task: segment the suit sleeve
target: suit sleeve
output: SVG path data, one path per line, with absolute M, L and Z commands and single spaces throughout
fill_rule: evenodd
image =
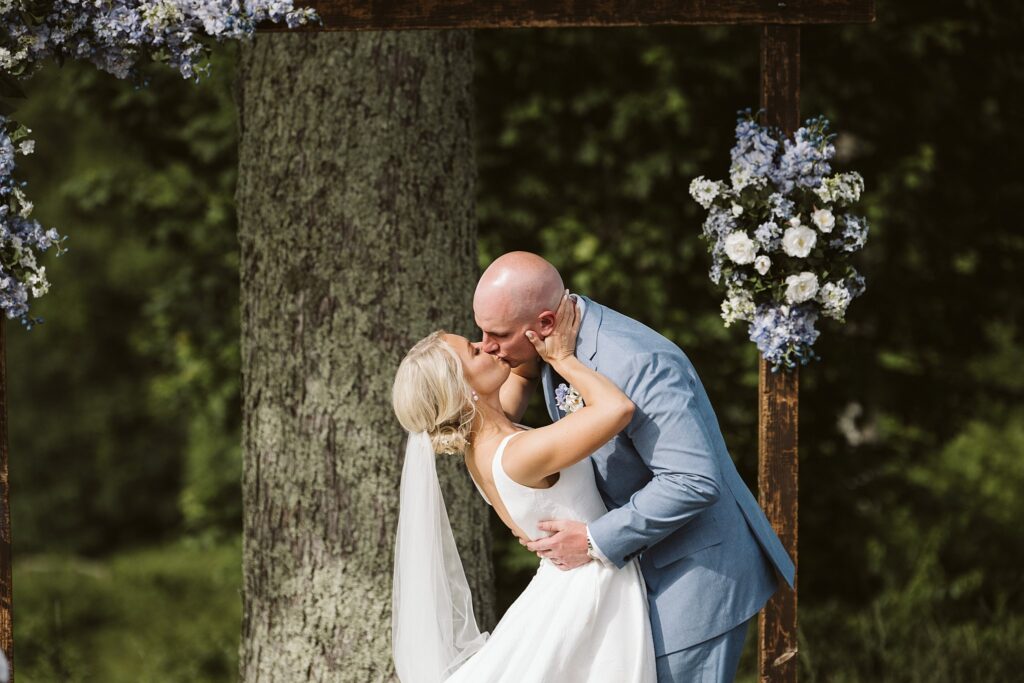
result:
M 659 352 L 638 355 L 629 369 L 629 375 L 621 386 L 637 407 L 625 433 L 653 475 L 652 479 L 631 497 L 627 504 L 609 512 L 588 525 L 593 541 L 616 566 L 621 567 L 634 557 L 687 523 L 718 500 L 722 478 L 714 450 L 712 434 L 697 408 L 692 371 L 680 356 Z

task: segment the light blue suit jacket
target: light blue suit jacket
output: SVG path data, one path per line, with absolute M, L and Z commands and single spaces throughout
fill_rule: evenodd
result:
M 609 377 L 637 406 L 629 426 L 591 456 L 597 483 L 609 512 L 588 525 L 595 544 L 619 568 L 638 555 L 647 587 L 656 654 L 672 653 L 722 634 L 755 615 L 777 588 L 776 570 L 792 587 L 795 570 L 792 562 L 756 500 L 739 475 L 728 452 L 714 412 L 702 384 L 688 358 L 677 346 L 647 326 L 583 297 L 585 310 L 577 340 L 576 355 L 583 363 Z M 554 401 L 555 383 L 550 366 L 544 366 L 542 376 L 545 399 L 553 421 L 564 416 Z

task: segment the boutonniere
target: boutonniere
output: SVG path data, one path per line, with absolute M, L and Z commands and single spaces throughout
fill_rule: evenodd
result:
M 557 387 L 555 392 L 556 404 L 558 408 L 568 415 L 585 406 L 581 394 L 574 388 L 563 383 Z

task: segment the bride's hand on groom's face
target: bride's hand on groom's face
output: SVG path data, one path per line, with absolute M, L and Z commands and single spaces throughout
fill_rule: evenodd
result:
M 526 335 L 533 345 L 541 359 L 550 364 L 560 361 L 574 354 L 576 341 L 581 319 L 577 306 L 566 290 L 559 304 L 552 333 L 542 340 L 537 333 L 531 330 L 526 331 Z

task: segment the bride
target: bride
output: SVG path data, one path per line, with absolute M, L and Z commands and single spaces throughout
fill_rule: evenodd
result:
M 393 406 L 400 423 L 410 432 L 402 478 L 399 527 L 396 545 L 393 614 L 393 655 L 401 683 L 655 683 L 655 660 L 645 589 L 636 559 L 620 570 L 596 560 L 568 572 L 542 558 L 535 576 L 489 635 L 480 633 L 473 614 L 471 598 L 440 493 L 433 454 L 461 454 L 476 486 L 507 527 L 523 540 L 547 536 L 536 525 L 554 517 L 590 521 L 606 513 L 587 457 L 629 424 L 635 406 L 610 380 L 583 365 L 573 354 L 580 318 L 573 300 L 566 294 L 559 305 L 555 332 L 543 340 L 527 331 L 540 357 L 582 395 L 584 406 L 551 425 L 530 430 L 513 423 L 502 408 L 501 392 L 511 366 L 462 337 L 437 331 L 416 344 L 399 365 L 393 391 Z

